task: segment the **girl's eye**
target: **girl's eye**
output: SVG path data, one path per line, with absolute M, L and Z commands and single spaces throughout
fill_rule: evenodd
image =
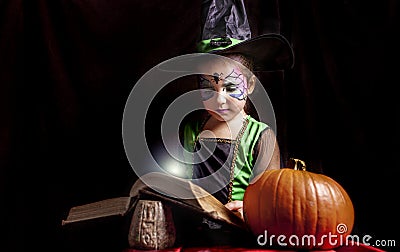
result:
M 234 84 L 230 84 L 225 87 L 226 91 L 230 96 L 239 100 L 244 100 L 246 97 L 246 91 L 243 85 Z
M 206 78 L 202 76 L 200 76 L 199 80 L 199 84 L 200 88 L 212 88 L 212 85 L 210 81 Z
M 213 96 L 215 92 L 213 89 L 201 89 L 201 92 L 200 90 L 202 100 L 205 101 L 213 97 Z
M 227 86 L 226 89 L 227 92 L 234 92 L 238 90 L 238 89 L 236 85 L 231 85 L 233 86 Z

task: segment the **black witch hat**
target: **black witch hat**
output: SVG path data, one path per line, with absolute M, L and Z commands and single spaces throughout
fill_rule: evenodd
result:
M 220 55 L 235 53 L 240 53 L 252 59 L 254 67 L 253 71 L 266 71 L 283 70 L 292 68 L 294 63 L 294 55 L 293 50 L 287 39 L 279 33 L 269 33 L 254 37 L 251 36 L 251 32 L 243 0 L 204 0 L 202 8 L 202 35 L 197 47 L 198 51 L 204 53 L 214 53 Z

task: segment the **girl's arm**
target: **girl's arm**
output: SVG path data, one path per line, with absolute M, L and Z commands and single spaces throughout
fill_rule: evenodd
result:
M 253 177 L 261 173 L 266 170 L 276 169 L 280 169 L 280 153 L 278 144 L 274 132 L 269 128 L 263 131 L 256 145 L 255 150 L 253 154 L 254 160 Z M 243 201 L 236 200 L 238 201 L 232 201 L 224 205 L 229 209 L 236 213 L 243 219 Z
M 274 132 L 271 128 L 267 128 L 267 129 L 263 131 L 254 150 L 253 155 L 254 160 L 253 161 L 254 166 L 253 171 L 253 178 L 266 170 L 277 169 L 281 169 L 281 158 L 279 146 Z

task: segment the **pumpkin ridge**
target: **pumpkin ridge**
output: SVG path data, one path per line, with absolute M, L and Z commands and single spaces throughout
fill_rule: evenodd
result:
M 336 189 L 341 197 L 341 199 L 343 202 L 345 207 L 354 209 L 354 207 L 351 201 L 350 197 L 347 192 L 341 185 L 341 184 L 336 181 L 332 179 L 333 180 L 332 183 L 336 185 Z M 354 223 L 345 223 L 343 222 L 347 222 L 347 219 L 348 218 L 344 218 L 346 221 L 343 221 L 343 217 L 340 220 L 341 223 L 335 223 L 338 225 L 342 223 L 343 224 L 345 224 L 347 228 L 347 231 L 344 233 L 340 233 L 340 235 L 346 235 L 343 237 L 347 238 L 347 236 L 346 232 L 349 234 L 351 233 Z M 336 207 L 337 211 L 339 211 L 337 205 Z M 337 228 L 336 231 L 338 232 Z M 341 209 L 342 211 L 344 210 L 342 209 Z
M 336 199 L 337 197 L 338 192 L 338 188 L 336 184 L 337 183 L 333 183 L 335 186 L 335 188 L 334 188 L 336 192 L 331 191 L 333 190 L 332 186 L 327 186 L 328 189 L 330 193 L 332 199 Z M 332 203 L 335 204 L 335 214 L 334 214 L 335 216 L 333 224 L 334 222 L 337 226 L 339 224 L 338 221 L 338 215 L 339 217 L 338 211 L 339 211 L 338 207 L 339 205 L 337 200 L 336 200 Z M 336 235 L 336 231 L 335 229 L 335 233 Z M 339 194 L 341 194 L 340 192 Z
M 266 201 L 263 202 L 261 196 L 263 195 L 256 189 L 261 188 L 261 190 L 264 186 L 264 185 L 268 180 L 271 175 L 271 173 L 268 173 L 267 176 L 260 176 L 255 182 L 251 184 L 251 186 L 250 190 L 255 190 L 257 191 L 256 195 L 255 200 L 257 203 L 256 205 L 258 206 L 258 213 L 261 213 L 261 211 L 263 207 L 263 203 L 266 203 Z M 254 216 L 249 219 L 247 215 L 247 211 L 248 211 L 247 207 L 248 205 L 248 201 L 244 202 L 244 203 L 246 207 L 244 210 L 245 213 L 249 223 L 247 224 L 252 225 L 254 224 L 251 224 L 258 221 L 261 222 L 265 221 L 261 218 L 266 218 L 266 216 L 257 216 L 259 219 L 260 220 L 254 219 Z M 255 230 L 257 234 L 258 231 L 259 230 Z M 251 196 L 250 200 L 253 199 Z M 253 212 L 251 209 L 250 211 L 253 213 Z M 261 229 L 260 232 L 263 232 Z M 257 185 L 260 184 L 260 186 Z M 248 199 L 247 196 L 246 199 Z
M 297 195 L 296 194 L 297 192 L 298 191 L 293 189 L 295 184 L 294 181 L 296 177 L 296 176 L 295 172 L 291 172 L 291 178 L 290 180 L 292 184 L 291 184 L 289 188 L 291 188 L 292 192 L 292 198 L 293 196 L 292 203 L 292 213 L 291 218 L 295 218 L 296 215 L 295 210 L 296 212 L 295 204 L 297 203 L 295 199 L 296 199 Z M 292 234 L 295 233 L 296 227 L 296 221 L 292 221 L 292 228 L 291 232 Z
M 310 177 L 310 179 L 313 184 L 314 192 L 314 196 L 316 204 L 315 208 L 317 209 L 317 217 L 315 221 L 315 225 L 313 234 L 318 234 L 319 230 L 318 229 L 319 210 L 319 206 L 320 204 L 318 194 L 318 190 L 316 186 L 316 184 L 314 180 L 314 176 L 312 176 L 312 173 L 308 172 L 306 172 L 305 175 Z
M 258 188 L 263 188 L 264 186 L 264 185 L 271 175 L 269 173 L 268 176 L 263 177 L 261 182 L 261 186 Z M 261 211 L 263 207 L 263 204 L 261 203 L 262 204 L 258 204 L 258 212 L 261 213 L 262 213 Z M 263 202 L 262 201 L 261 195 L 263 194 L 259 193 L 258 194 L 257 201 L 259 202 Z M 260 220 L 265 221 L 260 218 L 265 218 L 265 216 L 259 216 Z M 261 229 L 260 232 L 262 232 Z
M 306 204 L 302 203 L 301 206 L 301 216 L 307 216 L 309 215 L 306 215 L 307 213 L 308 206 Z M 305 199 L 307 200 L 310 196 L 306 186 L 303 186 L 304 196 Z M 308 232 L 306 231 L 309 229 L 308 226 L 303 226 L 302 233 Z M 308 222 L 309 218 L 307 217 L 308 218 L 304 221 Z
M 337 190 L 341 193 L 338 194 L 340 195 L 343 202 L 347 202 L 345 194 L 346 196 L 347 194 L 346 190 L 344 190 L 344 189 L 337 181 L 333 180 L 332 183 L 336 185 Z
M 277 211 L 277 206 L 276 202 L 278 201 L 277 199 L 278 193 L 277 193 L 279 186 L 280 181 L 281 183 L 281 179 L 283 172 L 283 170 L 280 170 L 277 179 L 277 183 L 275 184 L 274 193 L 273 207 L 274 211 L 275 221 L 278 223 L 273 223 L 277 226 L 279 226 L 279 219 Z

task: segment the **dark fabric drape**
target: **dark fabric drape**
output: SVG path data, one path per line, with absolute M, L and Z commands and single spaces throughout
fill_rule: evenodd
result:
M 121 238 L 119 233 L 97 226 L 103 232 L 90 237 L 80 229 L 78 234 L 72 230 L 66 233 L 60 224 L 70 207 L 124 194 L 136 178 L 125 155 L 121 133 L 122 116 L 128 95 L 138 79 L 147 71 L 158 63 L 176 56 L 193 52 L 200 35 L 200 1 L 134 1 L 130 0 L 108 1 L 87 0 L 83 1 L 64 0 L 56 1 L 2 1 L 0 5 L 0 165 L 1 226 L 7 234 L 1 238 L 3 251 L 16 251 L 29 249 L 78 251 L 80 245 L 72 244 L 69 237 L 87 245 L 82 251 L 93 250 L 96 244 L 107 241 L 110 247 L 103 246 L 104 251 L 116 251 L 125 245 L 113 241 Z M 311 169 L 329 175 L 343 185 L 354 201 L 356 213 L 356 233 L 372 235 L 374 239 L 399 239 L 398 234 L 387 231 L 388 224 L 398 219 L 398 211 L 395 205 L 397 158 L 398 117 L 397 86 L 399 82 L 397 67 L 399 19 L 397 0 L 364 2 L 351 0 L 337 1 L 245 0 L 253 36 L 268 32 L 279 32 L 286 36 L 293 46 L 295 53 L 295 68 L 284 73 L 259 73 L 259 78 L 267 89 L 274 107 L 277 124 L 277 135 L 285 159 L 296 157 L 305 160 Z M 165 90 L 168 98 L 161 98 L 149 115 L 149 120 L 154 122 L 145 130 L 155 131 L 162 109 L 179 93 L 173 88 Z
M 393 198 L 395 179 L 394 171 L 396 166 L 395 153 L 398 137 L 399 106 L 396 100 L 395 85 L 399 81 L 396 61 L 399 54 L 398 43 L 399 17 L 397 1 L 374 2 L 346 1 L 342 2 L 334 1 L 286 1 L 285 9 L 281 11 L 287 18 L 282 26 L 288 31 L 296 53 L 296 67 L 288 74 L 283 91 L 286 98 L 285 115 L 287 150 L 290 156 L 304 157 L 309 164 L 336 179 L 346 188 L 353 200 L 356 212 L 356 232 L 377 237 L 398 237 L 398 232 L 391 232 L 381 226 L 382 218 L 390 222 L 397 218 Z
M 20 100 L 20 95 L 23 90 L 22 86 L 23 80 L 22 72 L 23 64 L 22 60 L 23 56 L 23 14 L 22 1 L 16 1 L 12 2 L 4 1 L 0 1 L 0 88 L 0 199 L 1 203 L 0 212 L 0 225 L 6 229 L 5 235 L 0 238 L 2 244 L 11 244 L 19 239 L 14 236 L 20 231 L 18 227 L 22 226 L 23 218 L 15 218 L 21 211 L 24 205 L 21 200 L 23 193 L 22 184 L 18 184 L 15 179 L 19 173 L 18 169 L 21 163 L 20 158 L 22 140 L 20 136 L 17 132 L 22 128 L 19 122 L 21 121 Z M 6 245 L 5 250 L 9 247 Z

